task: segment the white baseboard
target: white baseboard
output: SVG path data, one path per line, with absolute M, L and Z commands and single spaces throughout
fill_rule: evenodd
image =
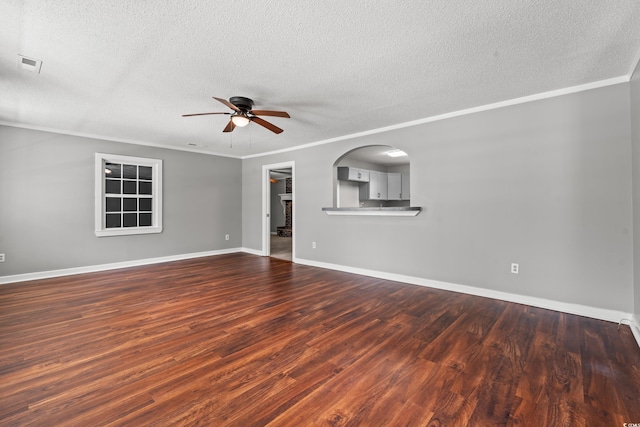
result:
M 226 249 L 200 252 L 175 255 L 121 262 L 71 268 L 22 274 L 5 276 L 0 276 L 0 285 L 4 284 L 57 277 L 110 270 L 131 267 L 195 258 L 227 254 L 231 253 L 244 252 L 244 248 L 232 248 Z
M 241 251 L 249 254 L 260 256 L 263 256 L 263 252 L 259 250 L 252 249 L 243 247 Z
M 630 319 L 630 329 L 640 347 L 640 317 L 631 313 L 539 298 L 469 286 L 403 275 L 310 260 L 294 258 L 293 262 L 305 265 L 334 270 L 439 289 L 501 300 L 543 308 L 617 323 L 624 319 Z M 105 264 L 56 270 L 5 276 L 0 276 L 0 285 L 4 284 L 102 271 L 196 258 L 242 252 L 262 257 L 262 251 L 243 247 L 192 253 Z
M 371 270 L 296 258 L 293 262 L 306 265 L 335 270 L 389 280 L 456 292 L 501 300 L 572 314 L 618 323 L 623 319 L 631 319 L 633 315 L 626 312 L 557 301 L 541 298 L 509 293 L 470 286 L 438 281 L 417 277 Z M 640 333 L 637 329 L 639 324 L 636 319 L 635 325 L 632 325 L 632 329 L 636 328 L 633 334 Z M 637 334 L 636 339 L 640 345 Z

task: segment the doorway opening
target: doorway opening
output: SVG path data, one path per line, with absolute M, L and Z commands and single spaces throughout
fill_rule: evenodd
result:
M 263 166 L 263 255 L 290 261 L 294 261 L 294 219 L 295 215 L 294 192 L 294 166 L 293 162 Z

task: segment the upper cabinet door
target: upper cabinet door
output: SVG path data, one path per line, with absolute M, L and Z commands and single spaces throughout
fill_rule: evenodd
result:
M 402 173 L 401 176 L 401 200 L 410 200 L 410 175 L 407 173 Z
M 338 167 L 338 180 L 342 180 L 360 182 L 369 182 L 369 170 L 362 169 L 358 168 L 348 167 Z
M 388 195 L 387 188 L 388 190 L 387 176 L 387 172 L 369 171 L 369 182 L 360 185 L 360 200 L 387 200 Z
M 402 182 L 401 173 L 387 173 L 388 191 L 388 196 L 387 200 L 402 200 Z
M 372 199 L 379 200 L 387 200 L 388 194 L 388 190 L 387 173 L 383 172 L 374 171 L 370 171 L 370 180 L 375 179 L 377 186 L 377 191 L 372 195 Z

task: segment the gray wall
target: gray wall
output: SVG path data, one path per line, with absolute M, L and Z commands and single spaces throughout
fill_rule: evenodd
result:
M 622 84 L 499 109 L 275 155 L 243 160 L 243 247 L 261 250 L 261 165 L 295 160 L 296 224 L 296 258 L 444 281 L 511 293 L 628 312 L 633 311 L 633 283 L 630 112 L 629 84 Z M 412 218 L 328 216 L 320 210 L 333 204 L 332 165 L 341 155 L 356 147 L 372 144 L 390 144 L 410 154 L 412 205 L 423 207 L 423 213 Z M 520 264 L 519 276 L 508 271 L 512 261 Z
M 0 253 L 6 253 L 6 262 L 0 265 L 0 276 L 37 272 L 239 247 L 242 241 L 241 204 L 241 160 L 45 132 L 0 126 Z M 97 238 L 94 233 L 94 152 L 156 158 L 163 159 L 163 232 L 159 234 L 106 237 Z M 224 241 L 224 234 L 230 234 L 230 241 Z
M 400 274 L 621 311 L 640 311 L 640 280 L 633 281 L 634 223 L 636 248 L 640 248 L 640 208 L 633 218 L 632 203 L 640 204 L 640 185 L 631 184 L 640 182 L 640 156 L 634 157 L 636 175 L 632 176 L 632 149 L 640 150 L 640 90 L 637 74 L 631 84 L 622 84 L 275 155 L 241 160 L 0 126 L 0 251 L 8 257 L 0 266 L 0 276 L 102 264 L 238 247 L 261 250 L 261 165 L 292 161 L 296 162 L 296 254 L 298 258 Z M 94 152 L 119 154 L 164 159 L 164 230 L 162 234 L 96 238 L 94 232 Z M 350 149 L 371 144 L 390 144 L 409 153 L 411 161 L 412 206 L 420 206 L 425 210 L 414 218 L 364 217 L 329 217 L 320 208 L 333 205 L 333 163 Z M 520 275 L 509 274 L 510 262 L 520 263 Z
M 634 227 L 634 312 L 637 319 L 640 320 L 640 65 L 638 65 L 632 77 L 630 85 L 632 142 L 633 152 L 633 195 L 634 217 L 633 221 Z

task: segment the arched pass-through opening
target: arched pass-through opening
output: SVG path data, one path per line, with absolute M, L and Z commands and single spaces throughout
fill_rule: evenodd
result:
M 334 164 L 334 208 L 341 208 L 406 207 L 410 207 L 410 162 L 408 154 L 394 147 L 385 145 L 373 145 L 356 148 L 342 155 Z
M 411 176 L 409 156 L 403 151 L 388 145 L 371 145 L 357 148 L 346 153 L 337 159 L 333 165 L 333 206 L 321 208 L 328 215 L 358 215 L 381 216 L 417 216 L 423 208 L 411 206 L 410 190 L 411 186 Z

